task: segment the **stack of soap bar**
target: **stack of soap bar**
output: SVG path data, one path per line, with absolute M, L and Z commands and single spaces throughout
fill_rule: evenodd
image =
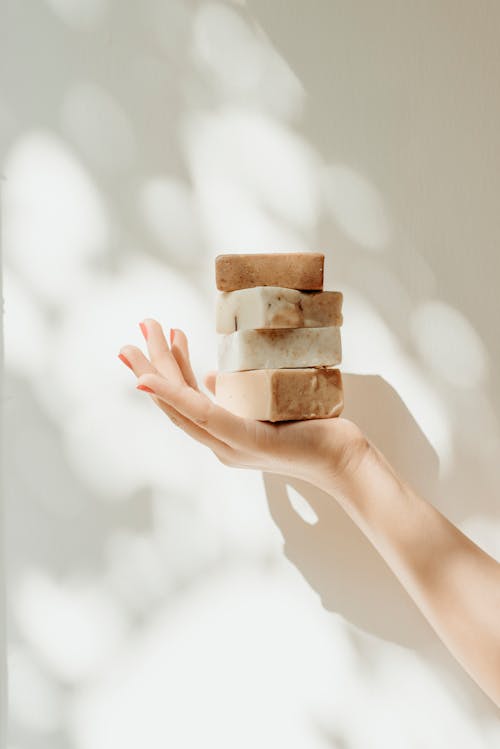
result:
M 216 257 L 216 283 L 219 291 L 216 310 L 216 329 L 219 334 L 218 367 L 215 395 L 218 403 L 236 414 L 262 420 L 276 421 L 331 417 L 340 415 L 343 407 L 342 373 L 334 366 L 341 363 L 342 293 L 333 291 L 323 291 L 324 254 L 320 253 L 268 253 L 262 254 L 227 254 Z

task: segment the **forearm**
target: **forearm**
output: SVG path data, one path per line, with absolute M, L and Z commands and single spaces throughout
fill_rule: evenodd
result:
M 398 477 L 380 452 L 372 445 L 355 470 L 346 474 L 344 479 L 332 481 L 325 475 L 321 487 L 334 496 L 383 557 L 442 640 L 462 665 L 492 699 L 500 706 L 500 564 L 476 545 L 434 507 L 422 498 Z

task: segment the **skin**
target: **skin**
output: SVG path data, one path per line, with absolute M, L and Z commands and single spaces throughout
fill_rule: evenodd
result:
M 172 329 L 169 346 L 160 323 L 148 317 L 140 325 L 146 340 L 149 359 L 136 346 L 123 346 L 119 355 L 138 378 L 136 386 L 147 393 L 175 425 L 212 450 L 217 459 L 227 466 L 253 469 L 303 479 L 325 491 L 344 508 L 385 560 L 441 639 L 468 673 L 494 702 L 500 707 L 500 564 L 476 545 L 434 507 L 401 480 L 383 455 L 354 423 L 342 417 L 278 423 L 265 422 L 239 417 L 222 408 L 207 394 L 200 390 L 191 366 L 186 335 L 181 329 Z M 211 395 L 215 394 L 215 372 L 208 372 L 203 383 Z

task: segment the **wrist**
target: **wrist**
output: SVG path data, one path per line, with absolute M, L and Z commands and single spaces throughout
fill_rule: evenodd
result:
M 362 481 L 365 473 L 365 466 L 373 459 L 375 448 L 369 440 L 354 424 L 351 424 L 347 434 L 343 434 L 340 446 L 329 441 L 322 452 L 320 473 L 315 473 L 318 479 L 315 483 L 322 489 L 328 493 L 336 495 L 349 491 L 356 481 Z
M 407 488 L 397 475 L 394 469 L 377 447 L 364 435 L 360 432 L 353 440 L 343 448 L 341 455 L 334 460 L 330 460 L 321 478 L 321 488 L 335 497 L 350 514 L 360 512 L 364 512 L 364 508 L 381 496 L 392 496 L 399 494 Z

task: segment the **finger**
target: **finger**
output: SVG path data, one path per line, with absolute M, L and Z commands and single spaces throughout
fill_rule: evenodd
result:
M 204 378 L 204 384 L 207 389 L 215 396 L 215 387 L 217 371 L 209 371 Z
M 186 382 L 189 386 L 198 391 L 198 384 L 190 362 L 190 361 L 187 337 L 183 331 L 179 329 L 171 328 L 171 351 Z
M 146 318 L 140 325 L 141 329 L 146 340 L 149 355 L 151 362 L 157 371 L 166 378 L 171 379 L 179 384 L 183 382 L 183 377 L 178 365 L 167 343 L 162 327 L 159 322 L 150 318 Z
M 120 348 L 119 357 L 132 371 L 137 376 L 150 372 L 154 373 L 158 372 L 148 359 L 140 349 L 131 345 L 127 345 Z
M 262 422 L 237 416 L 219 406 L 203 393 L 188 387 L 185 383 L 180 385 L 154 374 L 147 373 L 139 378 L 138 386 L 144 385 L 152 390 L 154 394 L 172 406 L 183 415 L 232 447 L 238 449 L 252 449 L 258 441 L 264 441 L 266 437 L 271 435 L 264 434 L 268 425 Z
M 120 348 L 119 357 L 133 372 L 137 377 L 147 373 L 159 374 L 155 368 L 139 348 L 129 345 Z M 170 406 L 155 396 L 152 397 L 157 406 L 173 420 L 172 417 L 177 413 L 174 408 Z

